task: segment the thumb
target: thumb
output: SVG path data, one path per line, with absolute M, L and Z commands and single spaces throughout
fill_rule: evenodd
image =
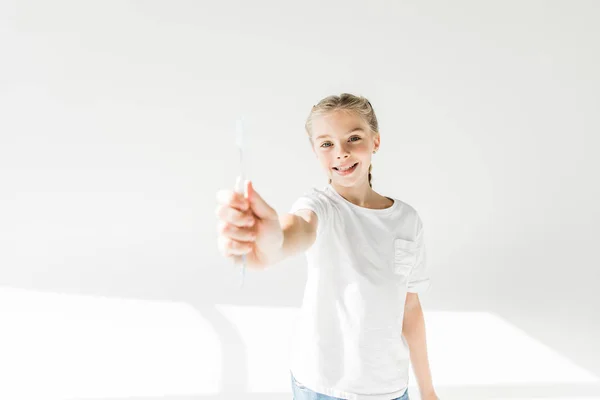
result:
M 251 181 L 246 181 L 246 188 L 247 196 L 250 208 L 257 217 L 261 219 L 273 219 L 277 217 L 276 211 L 269 205 L 265 201 L 254 189 Z

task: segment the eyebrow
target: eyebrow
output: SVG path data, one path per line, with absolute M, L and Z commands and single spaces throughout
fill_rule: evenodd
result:
M 346 133 L 346 135 L 348 135 L 354 132 L 359 131 L 365 131 L 360 127 L 356 127 L 358 128 L 355 128 Z M 322 138 L 326 138 L 330 136 L 326 135 L 321 135 L 315 138 L 315 140 L 318 140 Z

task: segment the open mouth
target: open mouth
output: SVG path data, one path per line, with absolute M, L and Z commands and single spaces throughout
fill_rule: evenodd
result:
M 358 164 L 358 162 L 354 164 L 350 168 L 343 170 L 336 168 L 338 167 L 333 167 L 333 169 L 337 171 L 339 175 L 347 175 L 353 172 Z

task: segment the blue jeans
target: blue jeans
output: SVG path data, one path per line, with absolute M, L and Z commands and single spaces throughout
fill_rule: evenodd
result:
M 344 400 L 339 398 L 330 396 L 316 392 L 309 389 L 297 382 L 291 373 L 292 390 L 293 394 L 293 400 Z M 408 393 L 408 388 L 401 397 L 392 400 L 409 400 Z

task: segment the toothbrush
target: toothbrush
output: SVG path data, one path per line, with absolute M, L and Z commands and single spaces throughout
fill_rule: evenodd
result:
M 242 120 L 240 117 L 236 122 L 236 144 L 239 150 L 240 164 L 240 174 L 237 179 L 236 184 L 235 191 L 238 193 L 243 193 L 246 198 L 248 197 L 248 193 L 244 193 L 245 172 L 245 168 L 243 160 L 244 136 L 244 132 Z M 243 287 L 245 274 L 246 260 L 246 256 L 244 253 L 242 256 L 242 267 L 240 289 Z

